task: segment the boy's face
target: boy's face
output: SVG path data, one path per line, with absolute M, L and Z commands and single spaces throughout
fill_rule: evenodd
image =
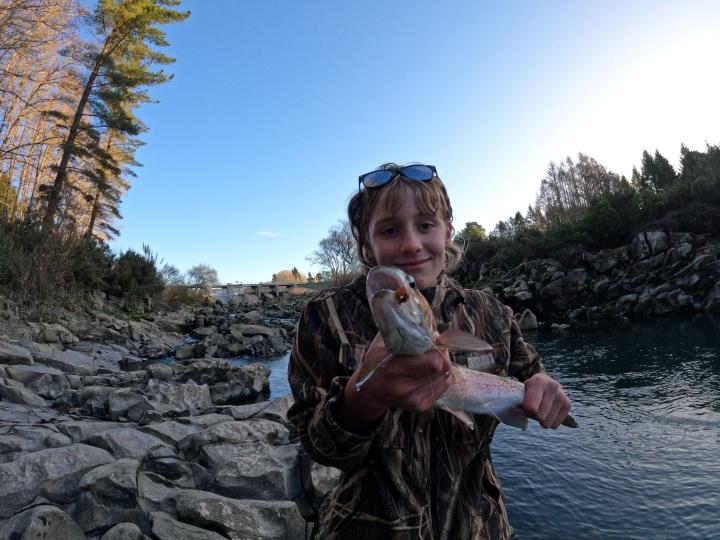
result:
M 440 216 L 423 214 L 418 207 L 414 194 L 408 192 L 402 205 L 395 214 L 388 211 L 382 196 L 378 201 L 370 219 L 367 251 L 370 260 L 374 260 L 377 264 L 395 266 L 413 276 L 419 288 L 423 289 L 435 285 L 438 277 L 444 268 L 445 248 L 451 241 L 451 228 Z

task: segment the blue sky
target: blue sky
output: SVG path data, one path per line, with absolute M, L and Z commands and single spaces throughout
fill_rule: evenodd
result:
M 477 221 L 490 231 L 497 222 L 532 204 L 549 161 L 583 152 L 628 178 L 643 149 L 657 149 L 676 164 L 681 141 L 695 149 L 720 142 L 720 75 L 720 2 L 513 2 L 365 1 L 361 2 L 196 0 L 182 2 L 193 13 L 185 22 L 165 28 L 171 45 L 163 51 L 178 59 L 169 69 L 176 77 L 150 92 L 160 103 L 145 106 L 137 113 L 149 127 L 137 156 L 142 165 L 122 205 L 121 237 L 112 244 L 115 249 L 141 249 L 143 242 L 183 272 L 200 261 L 217 268 L 221 282 L 268 281 L 274 272 L 295 266 L 304 273 L 318 271 L 305 260 L 334 223 L 344 218 L 347 201 L 357 187 L 357 176 L 387 161 L 433 163 L 448 187 L 458 230 L 468 221 Z

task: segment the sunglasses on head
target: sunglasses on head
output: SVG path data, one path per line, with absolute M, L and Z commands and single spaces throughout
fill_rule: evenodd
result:
M 417 165 L 409 165 L 402 167 L 376 170 L 359 176 L 359 191 L 363 185 L 366 188 L 373 188 L 383 186 L 399 175 L 407 179 L 424 182 L 429 181 L 437 176 L 436 167 L 431 165 L 415 164 Z

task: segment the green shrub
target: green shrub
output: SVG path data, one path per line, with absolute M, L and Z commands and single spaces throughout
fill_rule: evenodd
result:
M 144 299 L 148 297 L 153 297 L 163 289 L 163 283 L 156 268 L 155 264 L 133 250 L 129 250 L 120 254 L 116 260 L 109 278 L 109 285 L 108 292 L 113 295 L 125 298 L 131 302 Z

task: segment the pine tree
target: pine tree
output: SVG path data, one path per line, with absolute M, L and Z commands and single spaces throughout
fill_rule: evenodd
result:
M 173 9 L 181 0 L 100 0 L 90 21 L 97 40 L 84 42 L 68 51 L 85 67 L 84 85 L 65 135 L 60 159 L 53 182 L 47 191 L 47 204 L 42 227 L 48 231 L 54 225 L 69 173 L 77 165 L 83 170 L 83 159 L 103 159 L 98 141 L 102 132 L 111 129 L 120 134 L 135 136 L 143 129 L 129 112 L 133 107 L 150 100 L 146 92 L 147 87 L 167 82 L 172 77 L 161 70 L 153 71 L 150 66 L 170 64 L 174 60 L 152 48 L 168 45 L 164 33 L 156 26 L 181 21 L 189 16 L 189 12 L 180 12 Z

